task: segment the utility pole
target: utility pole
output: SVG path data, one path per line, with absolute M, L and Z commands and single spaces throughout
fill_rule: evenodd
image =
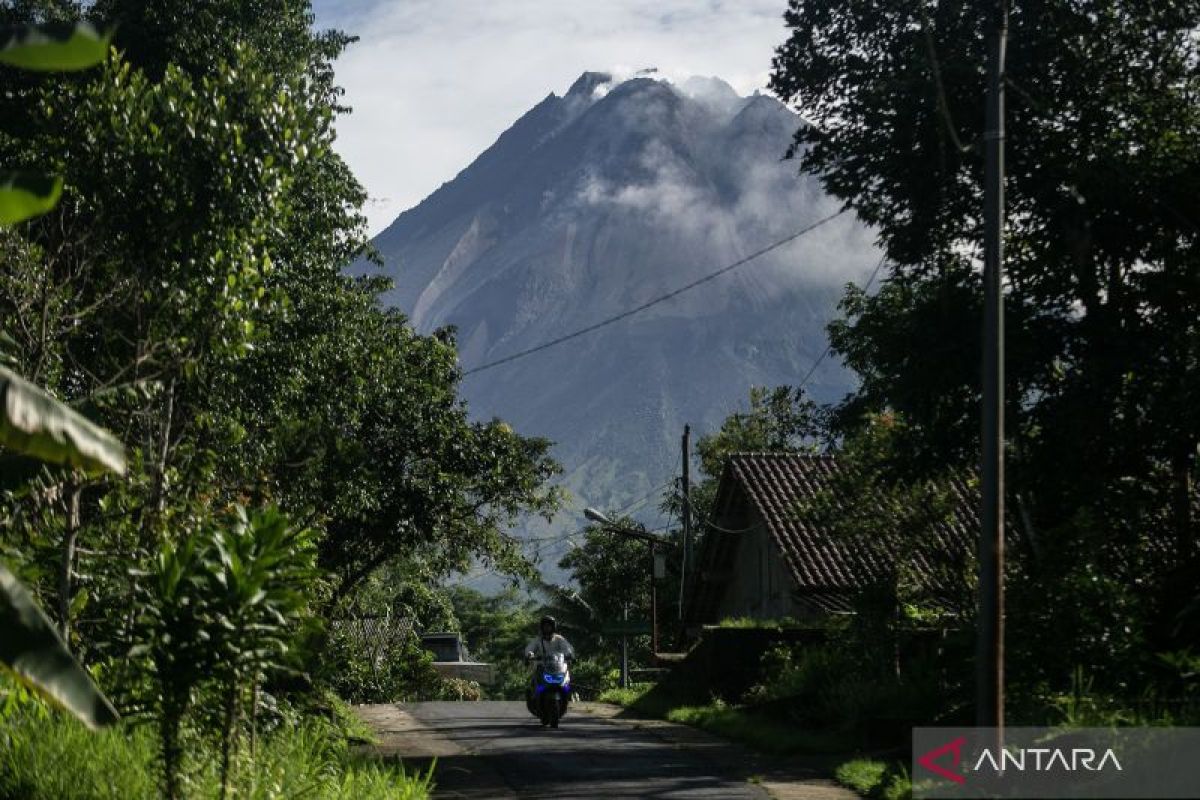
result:
M 997 729 L 994 746 L 1002 747 L 1004 716 L 1004 605 L 1003 588 L 1004 552 L 1004 322 L 1002 284 L 1004 209 L 1004 96 L 1005 53 L 1008 22 L 1007 0 L 995 0 L 994 16 L 989 25 L 988 87 L 984 139 L 985 157 L 984 192 L 984 274 L 985 300 L 983 342 L 981 475 L 982 483 L 981 534 L 979 544 L 979 609 L 977 663 L 977 725 Z
M 657 594 L 656 553 L 655 542 L 649 541 L 650 592 L 651 614 L 651 664 L 656 666 L 659 652 L 659 640 Z
M 621 655 L 620 687 L 623 689 L 629 688 L 629 671 L 627 634 L 623 633 L 621 637 L 621 645 L 620 649 Z M 628 611 L 628 602 L 623 606 L 623 620 L 627 623 L 629 618 Z
M 679 620 L 683 621 L 687 581 L 691 575 L 692 563 L 690 480 L 689 459 L 690 455 L 690 425 L 685 424 L 682 437 L 682 478 L 681 482 L 682 504 L 681 516 L 683 532 L 683 554 L 679 606 Z

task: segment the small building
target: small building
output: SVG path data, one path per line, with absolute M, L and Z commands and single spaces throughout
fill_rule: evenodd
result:
M 841 469 L 835 456 L 789 453 L 740 453 L 729 456 L 719 481 L 712 517 L 695 561 L 695 575 L 685 613 L 690 629 L 733 617 L 768 619 L 790 618 L 814 622 L 830 614 L 851 612 L 856 594 L 889 574 L 897 556 L 880 542 L 849 541 L 814 523 L 801 509 L 805 501 L 836 492 Z M 968 565 L 978 529 L 975 494 L 961 481 L 951 489 L 955 507 L 949 519 L 934 526 L 932 553 L 905 553 L 907 561 L 932 576 L 938 571 L 933 560 L 948 560 Z
M 455 678 L 475 681 L 482 685 L 491 685 L 495 678 L 495 669 L 493 664 L 473 661 L 470 657 L 460 633 L 454 632 L 431 632 L 420 635 L 421 646 L 432 654 L 434 670 L 444 678 Z

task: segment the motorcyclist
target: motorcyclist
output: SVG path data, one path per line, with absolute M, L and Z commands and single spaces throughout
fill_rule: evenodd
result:
M 575 657 L 575 653 L 569 642 L 562 636 L 556 632 L 557 622 L 553 616 L 545 615 L 539 620 L 540 635 L 528 644 L 525 651 L 526 660 L 537 660 L 542 661 L 556 654 L 562 654 L 569 664 Z
M 531 674 L 526 693 L 526 703 L 531 713 L 541 718 L 542 724 L 557 728 L 559 718 L 564 711 L 567 700 L 566 673 L 559 679 L 563 684 L 560 688 L 564 696 L 560 701 L 556 694 L 554 698 L 556 706 L 547 716 L 544 705 L 546 698 L 539 704 L 535 699 L 539 691 L 539 676 L 542 668 L 554 670 L 549 663 L 561 659 L 565 666 L 574 659 L 575 653 L 569 642 L 555 631 L 557 625 L 554 617 L 547 615 L 540 619 L 540 635 L 529 643 L 525 650 L 525 659 L 535 663 L 535 668 Z M 547 674 L 546 681 L 551 680 Z M 564 705 L 558 706 L 559 701 Z

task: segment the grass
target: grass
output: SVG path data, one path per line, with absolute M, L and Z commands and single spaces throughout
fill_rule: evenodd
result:
M 0 741 L 0 797 L 6 800 L 95 799 L 149 798 L 156 795 L 158 787 L 152 766 L 155 756 L 155 744 L 151 729 L 122 726 L 92 734 L 79 723 L 55 714 L 24 710 L 4 720 Z
M 742 708 L 720 704 L 710 704 L 701 706 L 681 706 L 671 709 L 665 716 L 669 721 L 694 726 L 747 745 L 759 751 L 776 754 L 845 752 L 853 747 L 853 741 L 834 732 L 806 730 L 750 712 Z
M 838 766 L 835 772 L 836 780 L 860 795 L 871 800 L 910 800 L 912 796 L 911 782 L 903 766 L 898 762 L 887 762 L 871 759 L 853 759 Z
M 159 797 L 155 739 L 152 727 L 124 724 L 94 734 L 72 719 L 56 714 L 22 710 L 8 717 L 0 729 L 0 800 L 139 800 Z M 344 732 L 328 722 L 309 720 L 295 726 L 285 725 L 260 741 L 254 758 L 240 760 L 231 794 L 241 800 L 270 800 L 299 797 L 321 800 L 427 800 L 432 787 L 431 774 L 409 776 L 398 766 L 351 757 Z M 186 788 L 187 797 L 210 798 L 218 795 L 218 759 L 211 744 L 191 742 Z
M 716 701 L 706 704 L 693 704 L 650 683 L 625 689 L 608 690 L 600 695 L 599 700 L 619 705 L 641 714 L 703 729 L 761 751 L 775 754 L 810 753 L 839 753 L 853 749 L 853 743 L 847 736 L 836 732 L 807 730 L 756 714 L 743 708 Z
M 598 695 L 596 700 L 626 707 L 631 707 L 637 703 L 645 701 L 650 691 L 655 688 L 655 684 L 646 683 L 642 684 L 634 684 L 628 688 L 614 688 L 605 690 Z
M 716 626 L 720 628 L 780 630 L 787 628 L 798 628 L 803 627 L 799 621 L 790 617 L 771 619 L 762 619 L 751 617 L 729 617 L 721 620 Z
M 321 702 L 330 709 L 333 724 L 342 731 L 344 736 L 349 742 L 357 744 L 377 744 L 379 740 L 372 729 L 356 714 L 348 703 L 330 692 L 321 696 Z

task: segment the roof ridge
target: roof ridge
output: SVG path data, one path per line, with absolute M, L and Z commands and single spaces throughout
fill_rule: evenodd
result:
M 830 453 L 814 453 L 795 451 L 739 451 L 727 454 L 728 458 L 766 457 L 824 459 L 837 460 L 836 454 Z

